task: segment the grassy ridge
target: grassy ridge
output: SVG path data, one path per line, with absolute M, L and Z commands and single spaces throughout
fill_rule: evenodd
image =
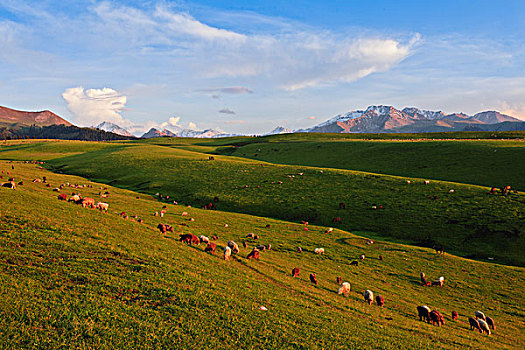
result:
M 250 158 L 273 163 L 302 165 L 364 171 L 391 175 L 415 177 L 498 187 L 509 185 L 520 190 L 525 190 L 525 178 L 521 175 L 525 173 L 525 145 L 524 141 L 498 140 L 467 141 L 463 140 L 449 141 L 348 141 L 312 138 L 305 134 L 302 140 L 297 137 L 280 137 L 278 141 L 246 143 L 239 147 L 228 146 L 217 149 L 220 154 Z
M 26 183 L 15 191 L 0 188 L 0 342 L 6 348 L 195 348 L 210 347 L 233 348 L 385 348 L 414 349 L 437 348 L 523 348 L 522 330 L 525 324 L 523 269 L 470 261 L 448 255 L 441 257 L 426 249 L 382 242 L 366 245 L 364 239 L 336 229 L 333 233 L 324 234 L 324 228 L 312 226 L 305 232 L 302 225 L 232 213 L 209 211 L 170 205 L 163 221 L 173 225 L 177 231 L 219 236 L 218 246 L 222 248 L 229 238 L 241 242 L 248 231 L 261 235 L 260 243 L 272 243 L 272 251 L 261 253 L 261 262 L 246 261 L 247 249 L 241 248 L 241 254 L 229 262 L 202 252 L 203 246 L 189 247 L 177 241 L 177 233 L 162 237 L 154 227 L 161 220 L 150 215 L 162 206 L 152 198 L 109 186 L 110 213 L 105 214 L 56 200 L 57 193 L 41 184 L 29 182 L 46 175 L 53 186 L 63 183 L 89 183 L 82 178 L 50 173 L 27 164 L 15 164 L 15 170 L 3 161 L 0 168 Z M 467 318 L 477 309 L 484 310 L 498 321 L 498 330 L 490 338 L 468 330 Z M 446 324 L 442 329 L 417 321 L 415 307 L 425 303 L 445 314 Z M 422 288 L 417 277 L 422 270 L 432 277 L 446 276 L 445 288 Z M 361 294 L 365 288 L 385 296 L 385 308 L 364 305 Z M 352 283 L 352 292 L 348 298 L 336 295 L 336 275 Z M 145 224 L 125 220 L 116 214 L 121 211 L 144 218 Z M 368 257 L 356 268 L 347 264 L 362 253 Z M 317 273 L 320 286 L 313 286 L 307 281 L 309 272 Z M 310 251 L 319 245 L 326 248 L 326 256 L 316 256 Z M 97 197 L 99 184 L 92 189 L 81 189 L 82 194 Z M 301 277 L 293 280 L 288 274 L 296 266 L 301 268 Z M 452 309 L 460 313 L 459 323 L 449 320 Z M 186 210 L 196 222 L 190 222 L 179 214 Z M 307 250 L 300 255 L 294 251 L 298 244 Z M 382 262 L 376 258 L 380 253 L 386 258 Z M 268 311 L 257 310 L 262 304 Z M 134 151 L 131 147 L 118 152 Z M 183 153 L 189 160 L 193 156 Z
M 87 152 L 50 160 L 48 166 L 56 171 L 84 176 L 94 180 L 133 190 L 151 194 L 158 192 L 182 203 L 200 206 L 211 201 L 216 196 L 220 197 L 219 209 L 295 221 L 306 220 L 319 225 L 330 226 L 334 217 L 342 217 L 341 228 L 354 232 L 363 232 L 368 236 L 426 246 L 436 243 L 444 244 L 448 252 L 476 259 L 494 258 L 496 262 L 524 266 L 525 262 L 522 251 L 525 245 L 523 231 L 525 200 L 521 194 L 513 194 L 507 197 L 487 195 L 488 189 L 476 186 L 435 181 L 426 186 L 421 179 L 409 178 L 413 183 L 408 184 L 404 178 L 351 171 L 283 165 L 274 165 L 241 158 L 217 156 L 215 161 L 208 161 L 208 155 L 175 147 L 130 143 L 126 144 L 111 144 Z M 28 157 L 34 152 L 39 153 L 39 146 L 35 145 L 33 149 L 0 153 L 7 157 Z M 338 208 L 339 202 L 346 203 L 346 211 Z M 384 209 L 372 210 L 374 206 L 384 205 Z M 53 146 L 60 150 L 61 143 Z

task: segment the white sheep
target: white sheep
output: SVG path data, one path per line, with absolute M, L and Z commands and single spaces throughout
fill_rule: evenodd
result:
M 209 238 L 206 236 L 202 235 L 198 237 L 200 238 L 199 239 L 201 243 L 209 243 Z
M 227 242 L 229 243 L 227 244 L 230 249 L 231 247 L 231 251 L 235 254 L 239 253 L 239 249 L 238 244 L 231 240 Z
M 486 321 L 482 319 L 478 318 L 480 319 L 477 319 L 478 322 L 482 331 L 486 333 L 488 334 L 486 335 L 490 335 L 491 333 L 490 329 Z
M 231 256 L 232 251 L 230 247 L 229 248 L 228 246 L 224 248 L 224 260 L 229 260 Z
M 324 254 L 325 252 L 324 248 L 315 248 L 314 251 L 315 254 Z
M 108 203 L 100 202 L 98 202 L 95 207 L 102 211 L 108 211 L 109 205 Z
M 483 312 L 479 311 L 475 311 L 475 317 L 478 319 L 486 320 L 486 317 Z
M 349 294 L 351 287 L 350 283 L 348 282 L 343 282 L 338 290 L 338 294 L 343 294 L 347 296 Z
M 365 290 L 364 295 L 363 293 L 365 301 L 369 303 L 371 305 L 373 303 L 374 295 L 372 291 L 370 290 Z
M 188 214 L 187 212 L 184 212 L 180 215 L 185 216 L 189 215 Z

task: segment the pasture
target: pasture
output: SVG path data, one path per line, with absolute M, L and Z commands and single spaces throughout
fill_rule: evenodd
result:
M 365 238 L 337 228 L 326 234 L 326 227 L 298 223 L 236 213 L 206 210 L 161 202 L 154 196 L 93 182 L 98 170 L 88 174 L 91 179 L 50 172 L 33 164 L 1 161 L 0 169 L 24 184 L 15 190 L 0 188 L 0 326 L 0 343 L 6 348 L 261 348 L 353 348 L 392 349 L 524 348 L 522 334 L 525 324 L 523 268 L 469 260 L 446 254 L 442 257 L 430 249 L 377 240 L 368 246 Z M 144 152 L 123 147 L 118 152 L 136 152 L 134 157 L 107 149 L 93 150 L 94 161 L 104 166 L 113 161 L 129 172 L 115 173 L 119 187 L 126 179 L 131 182 L 140 178 L 144 163 L 136 159 Z M 80 192 L 97 200 L 100 191 L 109 191 L 109 213 L 104 213 L 59 200 L 52 188 L 62 183 L 91 184 L 92 188 L 64 188 L 61 193 Z M 215 256 L 204 252 L 203 245 L 189 246 L 178 241 L 179 232 L 218 237 L 217 244 L 220 249 L 231 239 L 249 244 L 229 261 L 222 260 L 219 248 Z M 165 164 L 176 164 L 163 171 L 164 175 L 175 171 L 185 157 L 189 163 L 213 163 L 194 153 L 160 147 Z M 467 318 L 473 316 L 475 310 L 481 310 L 496 320 L 497 328 L 490 337 L 469 330 Z M 441 311 L 445 317 L 445 326 L 437 327 L 418 320 L 416 306 L 424 304 Z M 367 288 L 384 297 L 385 307 L 365 304 L 362 294 Z M 261 252 L 260 262 L 244 259 L 253 245 L 272 244 L 272 250 Z M 420 271 L 430 278 L 445 277 L 445 287 L 422 287 L 419 280 Z M 336 276 L 352 284 L 349 297 L 337 295 Z M 155 228 L 160 221 L 172 225 L 176 232 L 163 235 Z M 259 165 L 237 159 L 235 170 L 248 170 Z M 61 171 L 75 172 L 73 160 L 87 154 L 69 156 L 70 162 Z M 145 220 L 143 224 L 121 217 L 121 211 Z M 47 176 L 50 187 L 30 180 Z M 152 216 L 166 204 L 167 212 L 163 218 Z M 251 231 L 260 236 L 258 242 L 245 238 Z M 313 271 L 319 283 L 316 287 L 307 278 Z M 325 247 L 325 255 L 312 254 L 315 247 Z M 291 269 L 300 267 L 300 277 L 291 278 Z M 349 265 L 362 254 L 367 257 L 356 266 Z M 452 310 L 459 311 L 459 321 L 451 321 Z M 272 166 L 270 174 L 279 175 L 280 166 Z M 126 167 L 131 165 L 140 172 L 136 176 Z M 312 177 L 320 171 L 306 168 L 310 173 Z M 395 181 L 388 177 L 372 181 Z M 296 253 L 296 246 L 304 247 L 302 253 Z M 214 183 L 207 190 L 215 194 Z M 159 181 L 152 171 L 152 182 Z M 367 173 L 361 176 L 368 184 Z

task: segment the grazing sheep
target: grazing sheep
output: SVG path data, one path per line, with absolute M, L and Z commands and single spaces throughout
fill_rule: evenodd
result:
M 458 319 L 458 315 L 457 311 L 452 311 L 452 318 L 453 320 L 457 320 Z
M 336 283 L 340 285 L 342 282 L 342 278 L 341 277 L 337 277 L 336 279 Z
M 430 313 L 430 319 L 433 326 L 436 322 L 438 325 L 439 326 L 444 325 L 444 318 L 442 314 L 438 311 L 436 310 L 432 310 Z
M 180 215 L 182 216 L 186 216 L 189 214 L 186 212 L 184 212 Z
M 311 282 L 312 283 L 316 285 L 318 284 L 315 273 L 311 273 L 309 277 Z
M 314 251 L 315 254 L 324 254 L 325 250 L 324 252 L 324 248 L 315 248 Z
M 298 269 L 300 268 L 295 267 L 292 271 L 292 277 L 299 277 L 300 270 Z
M 426 185 L 430 183 L 430 181 L 429 180 L 425 180 L 424 183 Z
M 58 197 L 59 201 L 60 200 L 66 201 L 67 199 L 67 195 L 63 193 L 64 194 L 60 194 Z
M 253 250 L 248 254 L 247 259 L 252 259 L 259 260 L 259 258 L 260 254 L 258 249 L 257 248 L 253 248 Z
M 190 218 L 189 220 L 190 222 L 194 222 L 196 220 L 194 218 Z
M 254 237 L 254 233 L 248 233 L 246 236 L 246 238 L 253 238 Z
M 227 244 L 230 249 L 231 247 L 231 251 L 235 254 L 239 253 L 239 249 L 238 244 L 231 240 L 227 242 L 229 243 Z
M 365 259 L 365 255 L 363 254 L 362 255 L 361 254 L 359 258 L 361 259 L 359 260 L 364 260 Z
M 337 294 L 345 294 L 343 295 L 348 296 L 349 292 L 350 292 L 351 286 L 349 282 L 343 282 L 338 290 Z
M 370 305 L 372 304 L 374 299 L 374 295 L 372 291 L 370 290 L 365 290 L 365 292 L 363 293 L 365 301 L 366 302 Z
M 476 319 L 469 317 L 469 321 L 470 329 L 471 330 L 477 329 L 481 334 L 482 332 L 482 331 L 481 327 L 479 323 Z
M 486 319 L 487 324 L 493 329 L 491 330 L 495 330 L 495 324 L 494 320 L 490 317 L 487 316 Z
M 199 239 L 201 243 L 207 243 L 205 244 L 209 243 L 209 238 L 206 236 L 202 235 L 198 237 L 200 238 Z
M 486 320 L 486 317 L 483 312 L 479 311 L 475 311 L 475 316 L 477 319 L 481 319 Z
M 226 228 L 230 226 L 228 224 L 224 224 L 225 229 Z
M 301 247 L 297 247 L 297 252 L 301 253 L 303 250 Z
M 432 282 L 432 286 L 438 286 L 443 287 L 444 283 L 444 277 L 442 276 L 437 280 Z
M 74 202 L 78 204 L 81 200 L 81 196 L 76 194 L 74 194 L 69 198 L 68 202 Z
M 231 256 L 232 251 L 230 247 L 226 246 L 224 249 L 224 260 L 229 260 Z
M 383 296 L 379 295 L 377 296 L 376 297 L 376 302 L 378 306 L 383 307 L 384 303 L 384 299 Z
M 82 199 L 82 203 L 81 201 L 82 207 L 94 208 L 95 206 L 95 202 L 93 198 L 85 197 L 87 198 Z
M 417 309 L 420 322 L 421 321 L 424 320 L 422 321 L 430 322 L 430 311 L 431 311 L 429 307 L 425 305 L 421 305 L 423 306 L 418 306 Z
M 488 335 L 492 334 L 491 333 L 490 329 L 486 321 L 482 319 L 477 319 L 477 320 L 482 331 Z
M 95 207 L 101 211 L 106 211 L 107 213 L 109 206 L 109 204 L 108 203 L 98 202 Z
M 213 254 L 215 253 L 216 245 L 216 244 L 212 242 L 210 242 L 206 245 L 205 250 L 205 252 L 211 252 L 209 253 Z

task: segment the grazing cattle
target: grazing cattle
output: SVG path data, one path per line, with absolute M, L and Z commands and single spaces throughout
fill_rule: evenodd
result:
M 376 297 L 376 302 L 378 306 L 383 307 L 384 303 L 384 299 L 383 296 L 379 295 L 377 296 Z
M 15 182 L 13 181 L 9 181 L 11 182 L 2 183 L 0 187 L 4 187 L 9 188 L 15 190 L 16 188 Z
M 253 238 L 254 240 L 258 240 L 259 239 L 259 235 L 255 235 Z
M 417 309 L 420 322 L 421 321 L 424 320 L 422 321 L 430 322 L 430 309 L 428 306 L 424 305 L 420 306 L 418 306 Z
M 253 248 L 253 250 L 248 254 L 247 259 L 252 259 L 259 260 L 259 258 L 260 254 L 258 249 L 257 248 Z
M 266 224 L 265 228 L 271 228 L 271 224 Z
M 40 183 L 43 182 L 39 179 L 35 179 L 31 182 L 36 183 Z
M 224 224 L 225 229 L 226 228 L 230 226 L 228 224 Z
M 458 315 L 457 311 L 452 311 L 452 318 L 453 320 L 457 320 L 458 319 Z
M 224 252 L 224 260 L 229 260 L 231 256 L 232 251 L 230 247 L 226 246 L 224 249 L 223 254 Z
M 109 206 L 109 204 L 107 203 L 99 202 L 96 204 L 96 208 L 100 210 L 101 211 L 106 211 L 107 213 Z
M 144 220 L 142 219 L 138 219 L 137 222 L 142 224 L 143 222 L 144 224 Z
M 359 260 L 364 260 L 365 259 L 365 255 L 363 254 L 362 255 L 361 254 L 359 258 L 361 259 Z
M 215 196 L 213 200 L 215 202 L 219 202 L 219 197 L 217 196 Z
M 486 317 L 483 312 L 479 311 L 475 311 L 475 316 L 477 319 L 481 319 L 486 320 Z
M 297 252 L 301 253 L 303 250 L 301 247 L 297 247 Z
M 266 250 L 266 246 L 262 245 L 258 245 L 257 248 L 258 249 L 261 251 L 265 251 Z
M 366 302 L 370 305 L 372 305 L 374 299 L 374 295 L 372 291 L 370 290 L 365 290 L 365 292 L 363 294 L 365 301 Z
M 180 241 L 185 243 L 188 244 L 196 244 L 196 245 L 200 244 L 200 241 L 198 237 L 192 234 L 181 234 L 180 237 Z
M 73 195 L 69 198 L 68 202 L 73 202 L 77 204 L 79 204 L 81 202 L 82 198 L 80 195 L 76 194 L 71 194 Z
M 304 225 L 308 225 L 309 224 L 308 221 L 302 221 L 303 226 Z
M 248 233 L 246 236 L 246 238 L 253 238 L 254 237 L 254 233 Z
M 424 183 L 425 185 L 430 183 L 430 181 L 429 180 L 425 180 Z
M 52 192 L 53 191 L 56 192 L 60 192 L 60 188 L 53 188 Z
M 325 233 L 329 233 L 333 232 L 333 228 L 328 228 L 325 232 Z
M 352 261 L 350 264 L 350 266 L 358 266 L 359 262 L 357 261 Z
M 490 329 L 486 321 L 482 319 L 477 319 L 477 320 L 482 331 L 488 335 L 492 334 L 491 333 Z
M 213 240 L 217 240 L 219 238 L 215 235 L 213 236 L 212 237 Z
M 24 185 L 23 181 L 19 181 L 21 182 L 18 182 L 19 187 L 20 186 Z
M 477 329 L 481 334 L 482 332 L 482 330 L 479 323 L 476 319 L 469 317 L 469 321 L 470 329 L 471 330 Z
M 383 260 L 383 256 L 381 255 L 379 255 L 379 260 Z
M 227 242 L 229 243 L 227 244 L 230 249 L 231 247 L 231 251 L 235 254 L 239 253 L 239 249 L 238 244 L 231 240 Z
M 497 190 L 497 188 L 496 187 L 492 187 L 490 191 L 489 190 L 489 194 L 495 194 Z
M 95 206 L 95 200 L 93 198 L 87 197 L 83 199 L 81 203 L 82 205 L 82 207 L 94 208 Z
M 190 222 L 194 222 L 196 220 L 194 218 L 190 218 L 189 220 Z
M 161 223 L 159 223 L 157 227 L 163 235 L 164 234 L 168 231 L 167 230 L 166 225 Z
M 244 248 L 247 248 L 248 245 L 247 244 L 244 240 L 243 243 L 242 242 Z
M 299 277 L 300 269 L 296 267 L 292 270 L 292 277 Z
M 342 223 L 342 219 L 339 217 L 335 217 L 332 219 L 332 223 L 340 224 Z
M 209 156 L 208 160 L 209 159 L 211 161 L 215 160 L 214 156 Z
M 438 326 L 444 325 L 444 318 L 442 314 L 438 311 L 436 310 L 432 310 L 430 313 L 430 318 L 432 325 L 436 324 L 436 322 Z
M 346 207 L 345 203 L 341 202 L 340 204 L 339 202 L 339 209 L 346 209 Z
M 444 254 L 444 249 L 443 245 L 434 245 L 433 248 L 434 250 L 435 248 L 436 254 Z
M 315 248 L 314 251 L 315 254 L 324 254 L 325 251 L 324 248 Z
M 212 242 L 210 242 L 206 245 L 205 250 L 205 252 L 211 252 L 209 253 L 213 254 L 215 253 L 216 245 L 216 244 Z
M 58 199 L 61 200 L 66 201 L 67 199 L 67 195 L 63 193 L 63 194 L 58 195 Z
M 422 284 L 422 285 L 426 285 L 427 283 L 426 276 L 424 272 L 422 272 L 420 273 L 420 277 Z
M 342 282 L 342 278 L 341 277 L 337 277 L 336 279 L 336 283 L 340 285 Z
M 198 237 L 200 238 L 199 239 L 201 243 L 209 243 L 209 238 L 206 236 L 202 235 Z
M 312 283 L 316 285 L 318 284 L 315 273 L 311 273 L 309 277 L 311 282 Z
M 444 277 L 439 277 L 439 279 L 435 281 L 432 281 L 432 286 L 438 286 L 443 287 L 444 283 Z
M 184 212 L 180 215 L 185 216 L 189 215 L 188 214 L 187 212 Z
M 345 282 L 341 284 L 339 289 L 338 290 L 338 294 L 343 294 L 347 297 L 350 292 L 351 286 L 349 282 Z
M 486 319 L 487 324 L 493 329 L 491 330 L 495 330 L 495 324 L 494 320 L 490 317 L 487 316 Z

